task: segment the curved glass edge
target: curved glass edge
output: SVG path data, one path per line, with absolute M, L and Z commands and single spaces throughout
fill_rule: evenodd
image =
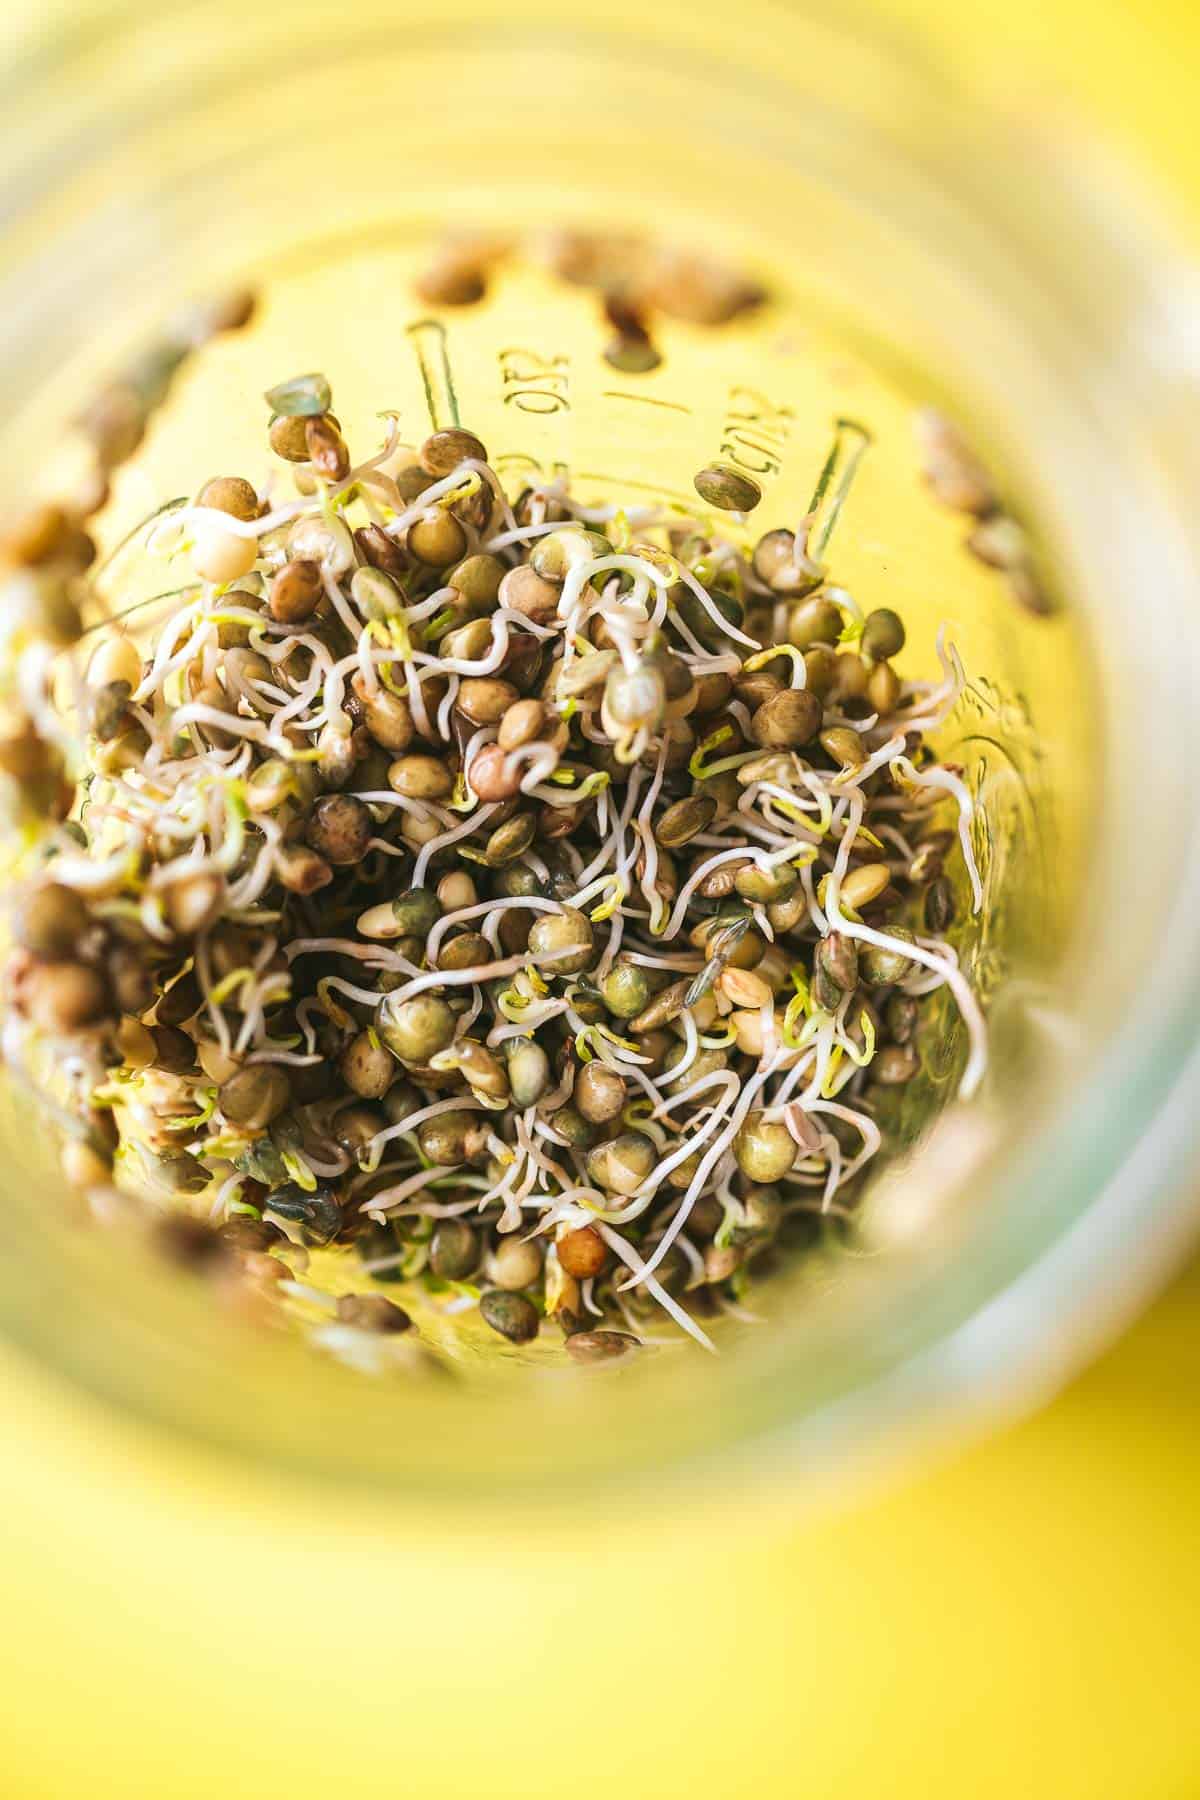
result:
M 799 1426 L 759 1418 L 753 1428 L 769 1441 L 794 1449 L 860 1432 L 866 1416 L 876 1429 L 879 1413 L 910 1413 L 951 1400 L 973 1400 L 1004 1373 L 1025 1369 L 1024 1380 L 1039 1359 L 1039 1319 L 1048 1309 L 1078 1347 L 1099 1318 L 1096 1287 L 1109 1285 L 1101 1307 L 1113 1317 L 1151 1280 L 1194 1214 L 1178 1206 L 1170 1191 L 1184 1169 L 1188 1149 L 1186 1123 L 1193 1116 L 1200 1076 L 1190 1038 L 1177 1030 L 1162 1033 L 1135 1091 L 1125 1092 L 1125 1108 L 1119 1120 L 1102 1095 L 1078 1109 L 1068 1128 L 1072 1140 L 1089 1145 L 1088 1155 L 1076 1162 L 1073 1182 L 1058 1195 L 1040 1257 L 1018 1273 L 997 1270 L 995 1291 L 957 1324 L 943 1318 L 926 1344 L 883 1376 L 864 1380 L 853 1395 L 820 1402 Z M 1175 982 L 1169 1013 L 1177 1027 L 1200 998 L 1194 978 Z M 1182 926 L 1195 917 L 1196 871 L 1194 855 L 1177 904 Z M 1121 1252 L 1134 1274 L 1117 1283 L 1101 1281 Z M 1155 353 L 1171 368 L 1170 339 L 1159 342 Z M 718 1449 L 723 1457 L 737 1440 L 726 1439 Z M 1016 1188 L 1019 1172 L 1013 1170 L 1005 1186 Z

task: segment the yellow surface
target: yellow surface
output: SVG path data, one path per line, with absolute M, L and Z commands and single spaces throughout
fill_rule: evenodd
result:
M 571 1537 L 507 1520 L 503 1538 L 238 1471 L 103 1414 L 12 1359 L 0 1357 L 4 1505 L 0 1560 L 5 1626 L 0 1662 L 0 1796 L 376 1795 L 442 1796 L 761 1795 L 1179 1798 L 1200 1791 L 1193 1651 L 1200 1590 L 1194 1519 L 1200 1492 L 1200 1356 L 1196 1324 L 1200 1272 L 1193 1270 L 1111 1354 L 1037 1418 L 898 1486 L 815 1514 L 781 1491 L 729 1496 L 683 1518 L 678 1494 L 655 1511 L 581 1521 Z M 895 0 L 890 10 L 933 34 L 978 80 L 1087 112 L 1200 214 L 1193 78 L 1200 38 L 1194 2 L 1115 7 L 1088 0 Z
M 527 1530 L 460 1536 L 428 1520 L 244 1476 L 111 1423 L 31 1377 L 7 1383 L 3 1559 L 7 1623 L 0 1672 L 0 1793 L 21 1797 L 353 1794 L 592 1800 L 592 1796 L 848 1796 L 1180 1800 L 1198 1790 L 1193 1646 L 1200 1585 L 1194 1548 L 1200 1389 L 1195 1321 L 1200 1275 L 1193 1273 L 1110 1355 L 1037 1419 L 890 1493 L 804 1517 L 786 1494 L 740 1496 L 685 1518 L 678 1508 L 582 1521 L 570 1538 L 530 1513 Z

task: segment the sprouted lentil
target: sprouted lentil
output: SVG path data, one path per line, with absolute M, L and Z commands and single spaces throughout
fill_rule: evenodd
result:
M 678 514 L 578 505 L 564 484 L 528 489 L 513 508 L 476 436 L 440 430 L 416 449 L 414 478 L 388 502 L 366 480 L 399 446 L 353 465 L 320 373 L 269 390 L 263 437 L 297 476 L 298 499 L 265 501 L 242 477 L 218 476 L 155 525 L 149 553 L 188 554 L 194 574 L 144 655 L 115 617 L 88 657 L 71 655 L 77 718 L 52 704 L 54 662 L 79 633 L 78 589 L 89 556 L 80 518 L 52 509 L 25 523 L 6 545 L 8 588 L 24 605 L 7 646 L 1 761 L 42 829 L 33 871 L 16 896 L 6 980 L 6 1056 L 25 1071 L 65 1069 L 72 1128 L 63 1167 L 73 1183 L 133 1187 L 210 1226 L 260 1287 L 276 1252 L 352 1244 L 367 1276 L 414 1285 L 523 1345 L 554 1317 L 575 1361 L 609 1361 L 636 1344 L 656 1312 L 711 1348 L 699 1316 L 732 1307 L 794 1212 L 850 1213 L 867 1163 L 880 1150 L 879 1092 L 919 1076 L 919 1009 L 946 986 L 967 1028 L 962 1095 L 976 1091 L 987 1057 L 982 1014 L 945 933 L 956 913 L 946 861 L 959 848 L 976 911 L 984 901 L 971 847 L 972 796 L 930 745 L 964 685 L 958 654 L 939 636 L 940 680 L 901 674 L 904 622 L 889 608 L 863 613 L 807 554 L 806 527 L 768 530 L 749 550 Z M 104 471 L 138 439 L 128 383 L 90 414 Z M 410 1314 L 384 1297 L 342 1295 L 338 1327 L 401 1334 Z M 958 505 L 996 523 L 993 496 L 976 464 L 949 470 L 944 436 L 939 479 Z M 696 476 L 706 501 L 744 514 L 760 495 L 720 465 Z M 441 272 L 458 301 L 474 291 L 467 252 Z M 672 267 L 676 308 L 703 311 Z
M 928 488 L 942 504 L 973 519 L 965 544 L 975 558 L 1001 573 L 1012 598 L 1027 612 L 1042 616 L 1054 612 L 1054 599 L 1038 568 L 1031 541 L 1024 527 L 1005 509 L 992 475 L 958 426 L 937 408 L 924 408 L 915 419 L 915 434 Z
M 416 295 L 430 306 L 457 308 L 476 305 L 486 298 L 490 281 L 500 263 L 520 255 L 542 266 L 559 279 L 599 291 L 604 320 L 612 334 L 602 351 L 606 361 L 625 375 L 652 374 L 664 361 L 652 335 L 655 320 L 662 316 L 706 328 L 721 327 L 760 306 L 767 296 L 760 283 L 714 257 L 673 248 L 637 233 L 573 227 L 538 231 L 521 240 L 486 232 L 454 232 L 444 239 L 414 283 Z

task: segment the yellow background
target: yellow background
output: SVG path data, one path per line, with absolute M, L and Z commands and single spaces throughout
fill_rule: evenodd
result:
M 819 1504 L 775 1484 L 686 1504 L 681 1495 L 553 1525 L 531 1514 L 475 1529 L 239 1470 L 106 1415 L 6 1354 L 0 1355 L 1 1529 L 0 1796 L 9 1797 L 379 1794 L 512 1797 L 826 1795 L 1180 1799 L 1200 1791 L 1195 1642 L 1200 1590 L 1195 1521 L 1200 1494 L 1200 1271 L 1193 1268 L 1121 1345 L 1036 1418 L 921 1474 Z M 1195 0 L 1122 6 L 1090 0 L 893 0 L 887 8 L 978 81 L 1034 110 L 1071 108 L 1097 125 L 1169 193 L 1193 233 L 1200 214 L 1196 78 L 1200 36 Z

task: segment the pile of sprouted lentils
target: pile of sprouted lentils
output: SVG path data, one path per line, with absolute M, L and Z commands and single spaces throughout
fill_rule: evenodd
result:
M 553 1319 L 576 1360 L 607 1360 L 675 1326 L 711 1348 L 702 1320 L 732 1310 L 794 1214 L 852 1216 L 864 1168 L 881 1148 L 877 1095 L 916 1076 L 922 1002 L 945 985 L 967 1029 L 962 1095 L 977 1088 L 987 1054 L 980 1010 L 945 935 L 956 907 L 944 866 L 960 846 L 975 907 L 981 902 L 965 783 L 928 745 L 964 685 L 957 653 L 940 638 L 935 680 L 904 672 L 905 625 L 891 609 L 866 612 L 807 552 L 807 522 L 745 538 L 755 486 L 719 464 L 698 474 L 699 514 L 580 504 L 561 483 L 507 496 L 480 441 L 465 429 L 436 430 L 413 453 L 394 417 L 383 449 L 355 463 L 340 431 L 327 381 L 314 373 L 268 392 L 264 434 L 297 490 L 264 497 L 242 476 L 219 476 L 155 518 L 121 554 L 165 559 L 169 591 L 144 649 L 117 619 L 83 638 L 71 595 L 92 555 L 77 516 L 45 508 L 8 547 L 7 667 L 1 766 L 20 781 L 38 831 L 16 899 L 6 983 L 6 1058 L 47 1094 L 65 1128 L 64 1169 L 81 1189 L 145 1194 L 198 1261 L 210 1251 L 253 1283 L 336 1305 L 339 1328 L 401 1333 L 411 1318 L 379 1285 L 479 1314 L 499 1337 L 523 1345 Z M 301 1281 L 310 1248 L 352 1245 L 358 1290 L 328 1302 Z M 136 442 L 110 399 L 95 433 L 110 467 Z M 737 513 L 726 535 L 707 509 Z

